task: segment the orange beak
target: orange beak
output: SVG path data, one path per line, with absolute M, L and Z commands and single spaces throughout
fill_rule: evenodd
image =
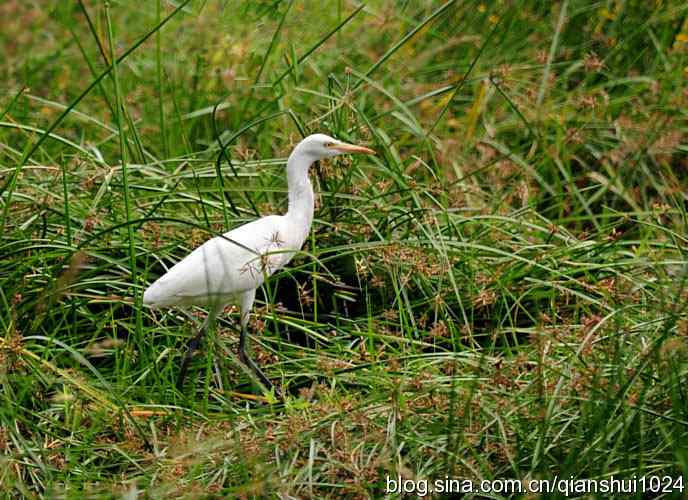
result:
M 370 154 L 375 155 L 376 153 L 375 151 L 369 148 L 362 146 L 355 145 L 344 143 L 336 143 L 329 147 L 343 153 L 355 153 Z

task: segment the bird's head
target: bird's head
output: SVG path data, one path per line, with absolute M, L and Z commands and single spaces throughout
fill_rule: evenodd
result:
M 375 154 L 375 151 L 366 147 L 349 144 L 338 140 L 324 134 L 314 134 L 305 138 L 297 145 L 296 149 L 316 160 L 332 157 L 343 154 L 352 154 L 356 153 L 371 154 Z

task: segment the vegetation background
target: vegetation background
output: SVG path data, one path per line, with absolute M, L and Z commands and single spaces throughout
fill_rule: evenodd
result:
M 186 496 L 381 497 L 387 477 L 496 479 L 591 478 L 688 474 L 688 348 L 686 203 L 688 172 L 688 5 L 680 0 L 448 1 L 261 0 L 41 1 L 3 0 L 0 7 L 0 488 L 11 497 Z M 194 363 L 183 393 L 174 388 L 183 347 L 204 315 L 201 310 L 156 312 L 140 307 L 143 288 L 209 236 L 286 206 L 284 163 L 290 149 L 304 134 L 317 131 L 376 148 L 379 156 L 322 162 L 312 172 L 318 194 L 314 229 L 304 252 L 262 290 L 252 322 L 254 351 L 261 367 L 290 394 L 284 403 L 269 402 L 236 364 L 236 314 L 228 311 Z

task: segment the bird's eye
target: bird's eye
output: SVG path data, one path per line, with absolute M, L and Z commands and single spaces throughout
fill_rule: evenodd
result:
M 323 144 L 325 148 L 330 148 L 334 146 L 334 143 L 332 142 L 327 142 Z

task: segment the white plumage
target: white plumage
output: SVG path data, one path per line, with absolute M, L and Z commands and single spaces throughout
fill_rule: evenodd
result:
M 360 153 L 375 154 L 370 149 L 341 142 L 323 134 L 314 134 L 301 141 L 294 149 L 287 162 L 287 172 L 289 204 L 287 213 L 281 216 L 270 215 L 248 223 L 207 241 L 174 266 L 144 292 L 143 303 L 154 308 L 162 307 L 199 305 L 210 306 L 210 314 L 198 336 L 193 339 L 181 370 L 178 385 L 182 385 L 190 355 L 203 335 L 210 321 L 229 304 L 239 304 L 241 313 L 240 359 L 251 368 L 266 386 L 272 386 L 267 379 L 245 354 L 246 327 L 257 289 L 263 284 L 265 279 L 287 264 L 303 244 L 309 233 L 314 211 L 314 195 L 308 176 L 309 167 L 317 160 L 346 153 Z
M 265 278 L 288 263 L 295 251 L 301 247 L 305 239 L 305 235 L 291 227 L 290 221 L 283 216 L 272 215 L 256 220 L 209 240 L 171 268 L 168 272 L 149 287 L 144 294 L 144 304 L 156 307 L 199 305 L 212 305 L 234 303 L 242 294 L 253 291 L 263 284 Z

